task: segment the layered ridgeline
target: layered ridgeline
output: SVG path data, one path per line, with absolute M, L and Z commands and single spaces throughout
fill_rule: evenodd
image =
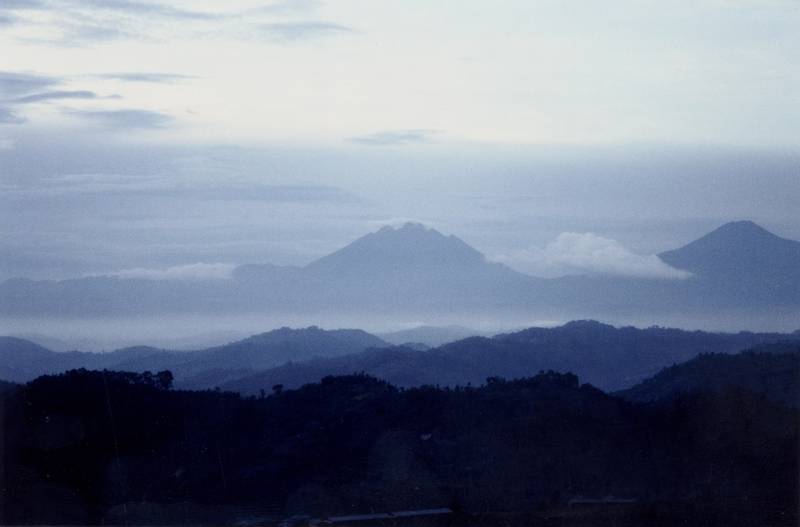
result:
M 317 357 L 332 357 L 360 352 L 368 348 L 378 348 L 389 345 L 379 338 L 360 330 L 324 330 L 314 326 L 303 329 L 282 328 L 225 345 L 194 351 L 170 351 L 145 346 L 131 347 L 105 353 L 73 352 L 54 352 L 26 340 L 10 337 L 0 337 L 0 379 L 15 382 L 25 382 L 46 374 L 58 373 L 76 368 L 103 369 L 138 372 L 170 369 L 178 386 L 213 387 L 226 380 L 230 380 L 291 361 L 302 361 Z
M 450 390 L 430 387 L 401 390 L 369 376 L 328 377 L 298 390 L 279 390 L 267 397 L 244 398 L 232 393 L 173 391 L 153 378 L 132 373 L 72 371 L 59 376 L 44 377 L 0 395 L 4 416 L 2 432 L 4 455 L 2 524 L 109 525 L 275 525 L 290 515 L 318 517 L 450 507 L 455 513 L 451 525 L 535 525 L 542 524 L 779 526 L 797 526 L 799 411 L 736 388 L 679 396 L 656 405 L 639 405 L 606 394 L 568 374 L 546 373 L 513 382 L 492 378 L 485 386 Z
M 247 394 L 258 394 L 263 390 L 270 392 L 273 386 L 295 387 L 318 381 L 326 376 L 365 372 L 399 386 L 482 384 L 489 377 L 517 378 L 533 375 L 542 370 L 577 373 L 584 380 L 603 389 L 614 390 L 630 387 L 663 368 L 705 353 L 732 353 L 765 343 L 800 340 L 800 333 L 713 333 L 653 327 L 645 329 L 629 327 L 618 328 L 592 321 L 579 321 L 553 328 L 533 328 L 492 337 L 471 337 L 428 349 L 424 347 L 391 346 L 379 338 L 359 330 L 324 330 L 314 327 L 298 330 L 283 328 L 223 346 L 190 352 L 174 352 L 145 347 L 128 348 L 108 353 L 52 352 L 27 341 L 10 338 L 0 338 L 0 379 L 22 383 L 43 374 L 58 373 L 74 368 L 126 370 L 134 372 L 172 370 L 177 387 L 203 389 L 218 387 Z
M 656 327 L 644 329 L 629 327 L 618 328 L 593 321 L 576 321 L 557 328 L 533 328 L 492 337 L 473 337 L 422 351 L 403 346 L 369 350 L 356 354 L 287 364 L 247 377 L 223 384 L 221 388 L 251 395 L 277 384 L 294 387 L 318 381 L 325 376 L 364 372 L 399 386 L 441 385 L 448 386 L 481 384 L 489 377 L 520 378 L 549 370 L 575 373 L 585 381 L 605 390 L 616 390 L 630 387 L 666 367 L 692 358 L 702 353 L 732 353 L 765 343 L 787 341 L 800 342 L 800 331 L 792 334 L 740 332 L 735 334 L 688 331 Z
M 7 316 L 81 316 L 204 312 L 214 314 L 253 312 L 310 315 L 330 313 L 375 314 L 452 314 L 549 313 L 560 319 L 621 313 L 714 312 L 723 309 L 751 313 L 766 308 L 800 309 L 800 242 L 781 238 L 750 222 L 733 222 L 679 249 L 659 254 L 663 262 L 684 273 L 684 279 L 635 278 L 596 274 L 547 279 L 531 277 L 491 261 L 461 240 L 412 223 L 399 228 L 386 227 L 304 267 L 283 267 L 265 264 L 239 266 L 230 275 L 211 279 L 151 279 L 103 276 L 58 281 L 8 280 L 0 285 L 0 314 Z

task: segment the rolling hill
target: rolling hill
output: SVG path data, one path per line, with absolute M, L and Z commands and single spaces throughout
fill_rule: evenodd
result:
M 736 334 L 693 332 L 658 327 L 643 329 L 628 327 L 618 328 L 592 321 L 578 321 L 554 328 L 533 328 L 492 337 L 472 337 L 424 351 L 401 347 L 368 350 L 361 353 L 334 358 L 292 363 L 222 384 L 223 389 L 254 395 L 277 384 L 294 387 L 318 381 L 326 375 L 339 375 L 363 372 L 400 386 L 441 385 L 451 386 L 484 383 L 488 377 L 496 376 L 511 379 L 534 375 L 543 370 L 575 373 L 587 382 L 605 390 L 616 390 L 629 387 L 655 374 L 664 367 L 691 359 L 703 353 L 733 353 L 764 343 L 792 340 L 800 341 L 800 335 L 741 332 Z

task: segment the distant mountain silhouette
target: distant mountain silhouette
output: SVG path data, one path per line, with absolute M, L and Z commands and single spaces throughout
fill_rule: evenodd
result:
M 747 351 L 732 355 L 714 353 L 701 355 L 687 362 L 666 368 L 653 377 L 631 388 L 615 394 L 631 401 L 640 402 L 670 401 L 687 394 L 718 392 L 731 387 L 745 390 L 796 407 L 800 406 L 800 342 L 787 342 L 763 345 Z
M 800 242 L 779 237 L 750 221 L 729 222 L 706 235 L 680 248 L 659 254 L 660 258 L 674 267 L 686 270 L 705 278 L 753 280 L 755 278 L 777 283 L 800 279 Z
M 170 369 L 175 376 L 176 385 L 211 388 L 225 381 L 237 378 L 291 361 L 302 361 L 318 357 L 332 357 L 359 352 L 367 348 L 377 348 L 389 345 L 379 338 L 360 330 L 324 330 L 313 326 L 305 329 L 282 328 L 225 345 L 197 351 L 170 351 L 143 346 L 125 348 L 108 353 L 72 352 L 54 352 L 28 341 L 11 337 L 0 337 L 0 380 L 25 382 L 42 375 L 57 373 L 77 368 L 96 369 L 111 369 L 136 372 Z
M 686 246 L 660 254 L 661 259 L 675 267 L 690 271 L 706 284 L 706 288 L 716 294 L 732 297 L 733 302 L 746 302 L 748 298 L 761 301 L 768 299 L 775 303 L 796 305 L 800 304 L 800 242 L 779 237 L 750 221 L 740 221 L 728 223 Z
M 735 334 L 717 333 L 660 328 L 639 329 L 631 327 L 618 328 L 593 321 L 576 321 L 557 328 L 533 328 L 489 338 L 472 337 L 424 351 L 401 347 L 368 350 L 361 353 L 334 358 L 295 362 L 223 384 L 222 388 L 247 394 L 253 394 L 277 384 L 294 387 L 318 381 L 326 375 L 340 375 L 364 372 L 399 386 L 482 384 L 488 377 L 518 378 L 536 374 L 543 370 L 575 373 L 588 382 L 602 389 L 620 389 L 629 387 L 656 373 L 664 367 L 690 359 L 702 353 L 733 353 L 759 344 L 800 338 L 794 335 L 744 332 Z
M 171 366 L 165 365 L 158 367 L 173 369 L 179 386 L 202 388 L 210 388 L 247 373 L 256 372 L 280 365 L 290 361 L 304 361 L 315 358 L 328 358 L 360 352 L 368 348 L 378 348 L 388 346 L 386 342 L 375 336 L 360 330 L 349 329 L 325 330 L 312 326 L 304 329 L 282 328 L 250 337 L 233 343 L 192 353 L 180 364 Z
M 554 279 L 548 282 L 542 295 L 567 309 L 583 308 L 591 313 L 630 313 L 636 311 L 651 313 L 683 312 L 700 314 L 733 311 L 740 313 L 759 312 L 764 309 L 800 309 L 800 242 L 781 238 L 750 221 L 740 221 L 726 224 L 712 232 L 680 248 L 659 254 L 662 260 L 673 267 L 691 272 L 692 276 L 683 280 L 659 280 L 606 276 L 571 276 Z
M 523 303 L 533 290 L 537 279 L 521 274 L 501 264 L 490 262 L 479 252 L 455 236 L 447 236 L 419 224 L 410 223 L 398 228 L 386 227 L 358 239 L 342 249 L 311 263 L 302 270 L 312 283 L 321 284 L 322 295 L 318 295 L 318 303 L 327 308 L 354 307 L 376 308 L 386 312 L 413 311 L 471 310 L 486 307 L 495 308 Z
M 47 349 L 32 342 L 22 339 L 11 337 L 0 337 L 0 380 L 17 382 L 29 380 L 41 375 L 43 370 L 38 366 L 41 362 L 54 359 L 51 352 Z
M 9 280 L 0 284 L 0 313 L 15 316 L 54 315 L 84 317 L 115 314 L 208 313 L 217 314 L 262 313 L 382 315 L 474 315 L 498 317 L 532 313 L 560 318 L 592 318 L 616 315 L 679 313 L 714 313 L 725 310 L 747 313 L 772 308 L 800 310 L 800 242 L 779 238 L 751 222 L 733 222 L 679 249 L 660 253 L 665 263 L 692 273 L 690 279 L 659 279 L 596 275 L 570 276 L 553 279 L 534 278 L 491 261 L 461 240 L 415 223 L 396 228 L 386 227 L 358 239 L 343 248 L 302 267 L 283 267 L 266 264 L 244 265 L 235 269 L 231 278 L 200 281 L 125 279 L 114 277 L 96 277 L 57 281 Z
M 97 353 L 73 351 L 65 352 L 55 352 L 27 340 L 11 337 L 0 337 L 0 379 L 15 382 L 25 382 L 42 375 L 61 372 L 76 368 L 104 369 L 118 367 L 123 370 L 125 365 L 130 365 L 140 371 L 153 369 L 162 355 L 166 356 L 169 353 L 154 348 L 144 347 L 127 348 L 108 353 Z M 143 369 L 139 366 L 147 364 Z
M 408 223 L 398 228 L 386 226 L 376 232 L 365 235 L 339 250 L 307 265 L 305 269 L 318 275 L 326 275 L 336 279 L 349 275 L 362 278 L 366 275 L 380 275 L 398 273 L 407 273 L 411 269 L 415 270 L 464 269 L 482 268 L 486 263 L 484 256 L 454 235 L 446 236 L 434 230 L 417 223 Z
M 465 327 L 456 325 L 449 325 L 447 326 L 422 326 L 391 332 L 377 334 L 384 340 L 395 345 L 403 345 L 409 343 L 420 343 L 432 347 L 463 339 L 472 336 L 486 336 L 487 334 L 483 332 Z

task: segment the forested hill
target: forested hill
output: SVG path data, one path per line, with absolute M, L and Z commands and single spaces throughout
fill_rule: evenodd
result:
M 541 370 L 574 372 L 587 382 L 606 390 L 628 388 L 668 366 L 688 360 L 702 353 L 734 353 L 760 344 L 785 340 L 800 340 L 800 334 L 742 333 L 733 334 L 692 331 L 654 327 L 643 329 L 628 327 L 619 328 L 593 321 L 576 321 L 556 328 L 533 328 L 489 338 L 479 337 L 468 338 L 425 351 L 401 347 L 379 349 L 335 358 L 295 362 L 222 384 L 222 388 L 249 394 L 255 394 L 276 384 L 294 387 L 318 381 L 324 376 L 365 372 L 400 386 L 417 386 L 425 384 L 454 385 L 479 384 L 491 376 L 514 378 L 534 375 Z
M 619 392 L 618 395 L 631 401 L 644 402 L 653 402 L 673 399 L 689 393 L 712 392 L 732 386 L 796 407 L 800 406 L 800 342 L 787 342 L 764 345 L 757 348 L 733 355 L 721 354 L 703 354 L 689 361 L 664 369 L 655 376 L 629 389 Z
M 127 373 L 74 371 L 57 376 L 43 377 L 3 395 L 4 489 L 1 523 L 71 524 L 264 523 L 254 513 L 265 506 L 283 514 L 323 515 L 449 506 L 466 514 L 507 513 L 535 515 L 565 509 L 573 498 L 615 496 L 635 500 L 637 514 L 671 517 L 712 518 L 724 525 L 797 525 L 798 412 L 737 390 L 682 397 L 661 407 L 639 407 L 580 383 L 575 375 L 550 373 L 515 381 L 492 379 L 480 388 L 437 389 L 432 387 L 402 390 L 368 376 L 329 377 L 295 391 L 277 391 L 265 398 L 245 398 L 228 392 L 171 392 L 161 376 L 146 377 Z

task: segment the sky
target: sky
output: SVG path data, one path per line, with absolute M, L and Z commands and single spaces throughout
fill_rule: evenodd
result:
M 552 276 L 576 270 L 681 278 L 653 255 L 684 244 L 729 220 L 752 219 L 779 235 L 800 240 L 800 30 L 800 4 L 795 0 L 540 0 L 481 2 L 258 0 L 145 2 L 136 0 L 0 0 L 0 280 L 17 276 L 48 279 L 99 274 L 164 276 L 217 273 L 249 261 L 300 266 L 384 225 L 416 221 L 459 236 L 492 259 L 533 274 Z

